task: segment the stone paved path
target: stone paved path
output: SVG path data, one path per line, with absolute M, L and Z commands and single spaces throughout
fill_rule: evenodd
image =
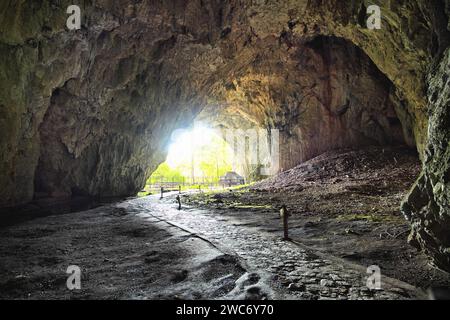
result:
M 332 257 L 325 257 L 299 244 L 284 241 L 274 234 L 252 227 L 247 226 L 237 220 L 223 219 L 219 213 L 211 212 L 190 208 L 179 211 L 170 197 L 160 201 L 153 196 L 124 202 L 117 205 L 129 211 L 133 211 L 141 217 L 152 219 L 156 218 L 161 219 L 198 235 L 227 253 L 238 257 L 249 270 L 269 275 L 272 287 L 278 290 L 288 292 L 288 297 L 295 299 L 421 299 L 425 297 L 422 291 L 405 283 L 382 276 L 381 290 L 369 290 L 366 284 L 367 278 L 367 266 L 357 266 Z

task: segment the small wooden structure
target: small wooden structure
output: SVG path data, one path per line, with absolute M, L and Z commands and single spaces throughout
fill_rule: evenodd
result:
M 224 187 L 229 187 L 239 185 L 241 185 L 245 183 L 245 179 L 234 171 L 230 171 L 232 172 L 228 172 L 223 176 L 221 176 L 218 183 Z

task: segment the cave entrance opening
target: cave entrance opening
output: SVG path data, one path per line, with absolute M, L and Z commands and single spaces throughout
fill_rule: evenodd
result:
M 186 129 L 177 129 L 172 133 L 166 159 L 152 174 L 147 182 L 147 189 L 159 189 L 162 187 L 166 190 L 182 188 L 183 189 L 196 189 L 215 188 L 219 187 L 224 177 L 232 171 L 236 178 L 243 177 L 235 172 L 236 168 L 233 168 L 233 151 L 229 144 L 224 140 L 219 130 L 214 129 L 207 125 L 197 123 L 192 128 Z M 232 182 L 232 184 L 244 184 L 244 178 Z

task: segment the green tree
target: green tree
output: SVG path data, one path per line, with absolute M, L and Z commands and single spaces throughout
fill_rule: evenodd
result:
M 232 155 L 231 150 L 226 142 L 221 138 L 219 136 L 213 135 L 209 143 L 195 146 L 191 152 L 193 152 L 195 179 L 207 178 L 217 182 L 219 177 L 232 170 Z M 186 154 L 178 163 L 178 165 L 174 168 L 170 166 L 167 162 L 162 163 L 153 173 L 151 176 L 152 181 L 160 179 L 167 181 L 181 182 L 182 181 L 191 181 L 192 169 L 192 158 L 191 154 Z

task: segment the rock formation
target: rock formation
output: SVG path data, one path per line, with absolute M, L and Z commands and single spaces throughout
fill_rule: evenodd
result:
M 146 178 L 164 158 L 170 133 L 176 128 L 187 126 L 200 114 L 203 118 L 229 125 L 255 125 L 265 129 L 278 128 L 282 130 L 282 165 L 285 169 L 331 148 L 372 144 L 406 143 L 417 148 L 424 163 L 424 170 L 403 209 L 413 226 L 411 240 L 427 252 L 441 268 L 449 268 L 449 116 L 448 99 L 450 1 L 401 0 L 379 1 L 303 0 L 271 1 L 217 0 L 129 1 L 82 1 L 82 30 L 72 31 L 66 29 L 67 7 L 73 3 L 64 0 L 24 1 L 5 0 L 0 3 L 0 151 L 0 206 L 14 206 L 29 202 L 35 195 L 64 196 L 79 194 L 102 197 L 134 194 L 142 187 Z M 368 30 L 366 8 L 374 2 L 382 7 L 382 26 L 381 30 Z
M 424 166 L 421 174 L 406 200 L 402 205 L 402 209 L 406 217 L 412 224 L 412 230 L 408 240 L 413 245 L 425 251 L 429 256 L 433 257 L 433 261 L 437 266 L 448 270 L 450 263 L 450 135 L 450 114 L 449 110 L 450 102 L 450 49 L 447 50 L 439 66 L 431 72 L 428 78 L 428 93 L 430 108 L 430 121 L 427 146 L 425 152 Z

